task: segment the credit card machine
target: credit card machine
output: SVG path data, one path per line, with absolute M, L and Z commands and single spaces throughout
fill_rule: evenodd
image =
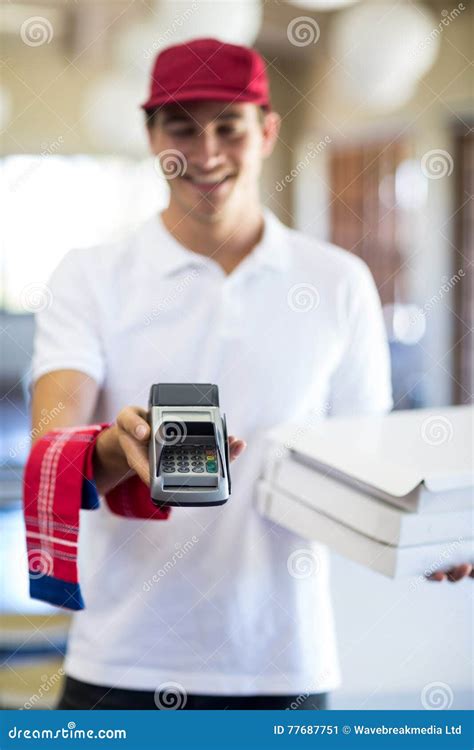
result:
M 148 417 L 151 429 L 149 449 L 151 499 L 157 507 L 171 506 L 190 507 L 220 505 L 228 500 L 231 490 L 229 449 L 225 416 L 220 413 L 218 388 L 216 384 L 197 383 L 162 383 L 152 385 L 150 392 Z

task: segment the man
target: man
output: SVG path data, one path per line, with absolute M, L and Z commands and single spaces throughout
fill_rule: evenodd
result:
M 279 118 L 271 109 L 263 61 L 253 50 L 208 39 L 168 48 L 157 58 L 146 112 L 150 146 L 169 178 L 169 206 L 120 243 L 68 252 L 51 279 L 52 305 L 38 316 L 33 365 L 33 423 L 62 400 L 64 406 L 49 428 L 99 421 L 116 422 L 99 436 L 94 457 L 95 481 L 102 495 L 132 469 L 148 484 L 146 404 L 150 385 L 156 382 L 217 382 L 230 429 L 240 438 L 232 438 L 233 470 L 233 493 L 230 502 L 219 508 L 173 509 L 167 522 L 132 520 L 112 515 L 105 505 L 81 521 L 81 580 L 87 608 L 74 616 L 65 667 L 68 677 L 59 708 L 321 708 L 340 680 L 329 590 L 327 552 L 260 517 L 253 505 L 254 486 L 261 467 L 263 436 L 268 428 L 287 419 L 388 411 L 391 405 L 388 355 L 379 301 L 370 273 L 358 257 L 285 228 L 260 202 L 259 179 L 263 160 L 270 156 L 278 136 Z M 293 576 L 287 560 L 309 546 L 318 559 L 318 573 L 305 579 Z

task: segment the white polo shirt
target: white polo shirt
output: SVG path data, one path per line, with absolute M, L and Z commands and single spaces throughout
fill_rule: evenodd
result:
M 168 232 L 157 214 L 125 240 L 104 246 L 69 251 L 51 278 L 52 305 L 38 314 L 32 370 L 32 380 L 54 369 L 75 368 L 91 375 L 102 386 L 94 420 L 112 421 L 125 405 L 147 406 L 150 385 L 159 382 L 213 382 L 219 385 L 221 408 L 226 413 L 229 432 L 248 441 L 247 451 L 232 465 L 233 492 L 229 502 L 217 508 L 173 509 L 168 522 L 132 520 L 113 515 L 103 501 L 98 511 L 81 512 L 80 580 L 87 609 L 74 615 L 65 667 L 70 676 L 89 683 L 152 691 L 171 681 L 193 694 L 294 694 L 332 690 L 340 683 L 326 549 L 303 539 L 261 517 L 254 508 L 254 488 L 261 466 L 263 432 L 288 419 L 383 412 L 391 407 L 389 360 L 378 295 L 366 265 L 356 256 L 285 227 L 271 212 L 266 211 L 264 238 L 228 277 L 215 261 L 183 248 Z M 310 547 L 320 560 L 316 574 L 298 578 L 291 574 L 288 559 L 293 552 Z

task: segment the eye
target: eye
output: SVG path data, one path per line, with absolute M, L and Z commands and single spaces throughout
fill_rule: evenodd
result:
M 219 135 L 223 137 L 238 137 L 244 134 L 244 130 L 242 126 L 229 124 L 219 126 L 218 131 Z
M 170 128 L 168 131 L 171 136 L 177 138 L 187 138 L 192 137 L 195 133 L 195 129 L 192 127 L 184 127 L 180 128 L 174 128 L 176 129 Z

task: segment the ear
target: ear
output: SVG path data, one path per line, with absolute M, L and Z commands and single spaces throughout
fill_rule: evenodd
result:
M 265 113 L 262 125 L 263 138 L 262 149 L 262 154 L 264 158 L 269 157 L 273 151 L 279 134 L 281 122 L 281 118 L 279 114 L 273 111 Z

